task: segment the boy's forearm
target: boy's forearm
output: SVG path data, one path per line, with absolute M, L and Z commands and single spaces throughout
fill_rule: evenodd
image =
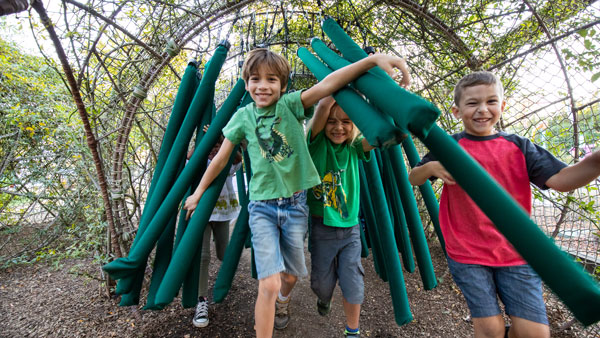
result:
M 563 169 L 558 173 L 554 175 L 547 180 L 546 185 L 555 190 L 563 192 L 567 192 L 586 185 L 595 179 L 600 175 L 600 151 L 596 151 L 579 162 Z
M 424 184 L 431 175 L 426 164 L 425 165 L 419 166 L 412 169 L 409 175 L 409 182 L 413 185 L 420 185 Z

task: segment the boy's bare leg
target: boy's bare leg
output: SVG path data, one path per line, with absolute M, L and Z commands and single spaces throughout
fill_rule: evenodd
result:
M 281 287 L 280 292 L 282 296 L 286 297 L 288 296 L 295 285 L 297 281 L 298 277 L 293 275 L 283 272 L 280 273 L 281 283 Z
M 485 317 L 472 318 L 473 322 L 474 330 L 474 338 L 503 338 L 505 334 L 505 323 L 503 318 L 500 314 L 495 316 Z
M 511 327 L 509 331 L 509 338 L 523 337 L 538 338 L 550 338 L 550 331 L 549 326 L 544 324 L 535 322 L 525 319 L 519 317 L 511 316 L 512 323 Z
M 360 312 L 361 304 L 352 304 L 347 302 L 345 298 L 343 298 L 343 305 L 346 318 L 347 326 L 352 329 L 354 329 L 359 328 L 359 324 Z
M 281 287 L 281 281 L 280 274 L 276 273 L 263 279 L 259 280 L 259 288 L 255 308 L 255 329 L 257 338 L 272 338 L 275 313 L 275 302 Z

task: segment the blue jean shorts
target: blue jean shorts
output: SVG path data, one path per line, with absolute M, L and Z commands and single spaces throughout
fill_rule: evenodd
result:
M 513 316 L 548 325 L 545 305 L 542 295 L 542 286 L 541 279 L 529 265 L 525 265 L 502 267 L 495 267 L 472 264 L 465 264 L 459 263 L 447 257 L 448 265 L 454 280 L 461 290 L 471 312 L 471 316 L 475 318 L 494 316 L 502 313 L 497 299 L 499 297 L 505 307 L 506 315 Z
M 304 250 L 304 241 L 307 233 L 308 209 L 305 191 L 301 191 L 288 198 L 282 198 L 267 200 L 250 201 L 248 205 L 249 219 L 254 256 L 258 279 L 260 280 L 282 271 L 295 276 L 302 277 L 308 275 L 305 261 Z
M 364 299 L 364 271 L 361 261 L 361 242 L 359 225 L 348 227 L 335 227 L 324 225 L 322 218 L 312 217 L 310 237 L 311 249 L 311 289 L 323 303 L 330 301 L 337 283 L 339 283 L 344 298 L 351 304 L 362 304 Z

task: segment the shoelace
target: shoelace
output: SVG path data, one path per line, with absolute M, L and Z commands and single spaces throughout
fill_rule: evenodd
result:
M 278 300 L 276 303 L 276 315 L 287 315 L 288 311 L 288 306 L 289 302 L 284 303 L 280 303 Z
M 207 302 L 200 302 L 197 304 L 196 311 L 196 318 L 206 317 L 208 314 L 208 306 Z

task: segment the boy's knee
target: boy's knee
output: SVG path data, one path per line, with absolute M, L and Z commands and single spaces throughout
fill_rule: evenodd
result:
M 280 275 L 281 281 L 289 285 L 290 284 L 294 284 L 297 280 L 298 277 L 294 275 L 283 272 L 281 272 Z
M 279 274 L 274 274 L 272 275 L 264 278 L 259 281 L 259 291 L 269 296 L 276 296 L 278 293 L 281 287 L 281 280 Z
M 487 317 L 472 318 L 474 327 L 475 337 L 504 337 L 505 331 L 505 325 L 504 320 L 500 314 L 495 316 Z

